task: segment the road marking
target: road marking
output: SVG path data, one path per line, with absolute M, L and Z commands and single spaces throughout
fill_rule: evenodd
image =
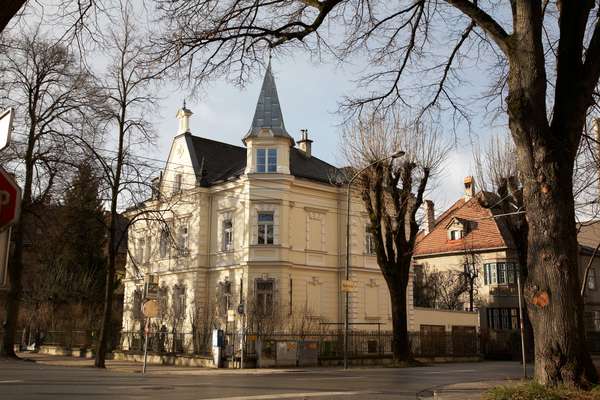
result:
M 0 381 L 0 384 L 4 384 L 17 383 L 22 383 L 25 381 L 21 380 L 2 380 L 4 381 Z
M 333 396 L 356 395 L 362 392 L 349 392 L 319 392 L 297 393 L 286 393 L 263 395 L 242 396 L 234 397 L 221 397 L 217 398 L 205 399 L 206 400 L 259 400 L 282 399 L 301 398 L 316 397 Z
M 426 371 L 422 373 L 425 374 L 448 374 L 463 373 L 467 373 L 476 372 L 476 370 L 453 370 L 445 371 L 447 370 L 443 371 Z

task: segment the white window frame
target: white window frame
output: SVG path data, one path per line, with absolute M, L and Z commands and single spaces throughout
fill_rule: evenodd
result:
M 257 244 L 262 245 L 270 245 L 274 244 L 275 238 L 275 217 L 274 212 L 266 211 L 258 211 L 257 216 Z M 270 221 L 261 221 L 261 215 L 270 215 L 271 217 Z M 263 230 L 261 235 L 261 229 Z M 270 230 L 270 235 L 268 234 Z
M 451 229 L 449 233 L 449 239 L 452 240 L 459 240 L 463 238 L 463 231 L 459 229 Z
M 169 258 L 170 254 L 170 245 L 169 241 L 170 241 L 169 235 L 170 237 L 169 230 L 165 227 L 164 227 L 160 230 L 159 243 L 159 255 L 161 259 Z
M 261 173 L 277 173 L 277 148 L 258 148 L 256 151 L 256 172 Z M 264 162 L 259 162 L 262 160 Z
M 371 256 L 376 255 L 375 244 L 375 239 L 373 235 L 370 231 L 370 224 L 366 224 L 365 227 L 365 254 Z
M 182 182 L 183 176 L 182 178 L 182 173 L 178 172 L 180 173 L 176 173 L 174 180 L 173 194 L 177 194 L 177 193 L 181 192 L 182 188 Z
M 189 222 L 188 218 L 182 218 L 178 220 L 177 233 L 177 245 L 180 255 L 188 255 L 189 251 L 188 252 L 189 246 Z
M 275 307 L 275 279 L 271 278 L 263 279 L 265 278 L 256 278 L 255 281 L 255 291 L 256 313 L 259 315 L 272 315 L 274 311 Z M 259 290 L 259 284 L 270 284 L 270 289 L 260 288 Z
M 227 218 L 223 220 L 221 225 L 222 229 L 222 251 L 229 251 L 233 250 L 233 233 L 234 235 L 233 226 L 233 222 L 231 218 Z

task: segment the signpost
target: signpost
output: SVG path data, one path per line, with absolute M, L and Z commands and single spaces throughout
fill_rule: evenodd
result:
M 14 118 L 14 112 L 11 107 L 0 114 L 0 150 L 6 148 L 10 143 L 10 138 L 12 130 L 12 126 Z
M 158 292 L 158 276 L 154 275 L 147 275 L 145 279 L 145 301 L 142 306 L 142 312 L 145 317 L 146 321 L 144 332 L 144 357 L 142 373 L 145 375 L 147 363 L 147 356 L 148 338 L 150 326 L 150 319 L 157 317 L 159 313 Z
M 19 187 L 12 177 L 0 166 L 0 230 L 1 230 L 13 224 L 18 220 L 20 211 L 21 191 Z

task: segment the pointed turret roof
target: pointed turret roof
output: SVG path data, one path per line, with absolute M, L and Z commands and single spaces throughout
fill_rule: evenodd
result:
M 293 146 L 295 141 L 288 133 L 285 127 L 275 82 L 271 69 L 271 62 L 269 62 L 264 78 L 251 127 L 249 131 L 242 140 L 245 144 L 247 139 L 251 137 L 257 137 L 259 133 L 262 129 L 269 129 L 275 137 L 281 137 L 288 138 Z

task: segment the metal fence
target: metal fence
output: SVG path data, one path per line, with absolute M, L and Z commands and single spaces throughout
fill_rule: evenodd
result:
M 99 332 L 92 330 L 73 330 L 63 331 L 53 330 L 49 331 L 37 330 L 19 330 L 15 332 L 15 345 L 19 345 L 23 350 L 28 349 L 33 349 L 37 350 L 41 346 L 55 346 L 62 347 L 66 349 L 82 348 L 89 349 L 94 349 L 97 344 L 99 336 Z M 111 351 L 119 346 L 120 340 L 120 332 L 115 332 L 109 341 L 107 350 Z M 0 341 L 2 338 L 3 334 L 0 330 Z
M 310 341 L 318 343 L 319 359 L 337 359 L 343 357 L 344 347 L 344 337 L 343 332 L 319 332 L 293 333 L 277 332 L 265 334 L 247 333 L 243 339 L 240 333 L 227 333 L 225 337 L 226 354 L 240 356 L 242 343 L 246 357 L 251 358 L 256 357 L 257 345 L 258 341 L 293 342 Z M 410 332 L 409 338 L 412 354 L 416 357 L 455 357 L 476 356 L 480 354 L 480 345 L 479 336 L 475 334 L 453 333 L 431 334 L 424 334 L 417 332 Z M 188 333 L 150 332 L 148 339 L 148 352 L 158 354 L 174 354 L 207 356 L 211 354 L 211 341 L 203 335 Z M 348 339 L 348 354 L 350 358 L 379 357 L 392 357 L 393 334 L 388 331 L 350 331 Z M 120 349 L 124 351 L 137 352 L 143 352 L 144 338 L 143 332 L 122 332 Z

